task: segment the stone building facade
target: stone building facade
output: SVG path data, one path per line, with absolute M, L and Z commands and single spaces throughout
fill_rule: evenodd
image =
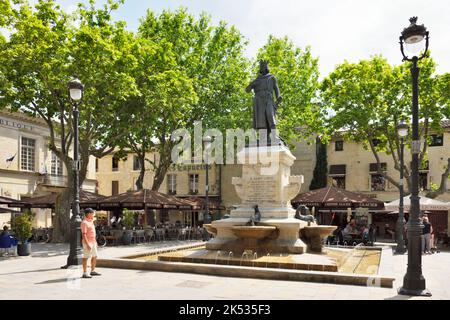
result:
M 50 134 L 46 122 L 42 119 L 29 116 L 19 112 L 11 112 L 0 109 L 0 195 L 18 200 L 38 196 L 46 195 L 53 192 L 60 192 L 66 187 L 66 169 L 60 160 L 48 149 L 47 145 Z M 36 218 L 34 222 L 34 227 L 50 227 L 52 223 L 52 215 L 51 210 L 33 209 L 36 214 Z M 90 162 L 86 180 L 83 186 L 86 190 L 94 192 L 96 186 L 94 157 Z M 0 227 L 9 223 L 11 217 L 9 213 L 0 213 Z

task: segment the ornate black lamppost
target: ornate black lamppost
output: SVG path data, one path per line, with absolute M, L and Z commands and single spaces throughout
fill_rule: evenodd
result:
M 208 224 L 211 223 L 211 217 L 209 213 L 209 155 L 212 139 L 210 136 L 206 136 L 202 139 L 205 144 L 205 155 L 206 173 L 206 177 L 205 198 L 205 203 L 204 220 L 204 224 Z
M 73 102 L 73 125 L 74 135 L 73 139 L 74 141 L 73 164 L 74 186 L 74 191 L 72 207 L 72 215 L 70 223 L 71 227 L 70 234 L 70 252 L 67 261 L 67 266 L 77 265 L 81 265 L 82 254 L 81 239 L 81 222 L 80 211 L 79 188 L 79 172 L 80 168 L 79 151 L 78 126 L 79 113 L 78 106 L 82 98 L 84 87 L 80 80 L 75 78 L 69 82 L 69 89 L 70 97 Z
M 398 218 L 396 226 L 397 242 L 396 253 L 399 254 L 404 254 L 406 251 L 405 242 L 403 237 L 403 233 L 405 221 L 404 214 L 404 204 L 403 200 L 404 196 L 404 172 L 403 174 L 404 166 L 404 139 L 408 134 L 409 130 L 409 126 L 402 120 L 397 127 L 397 131 L 400 138 L 400 196 L 399 211 Z
M 404 277 L 403 287 L 400 288 L 398 292 L 403 295 L 426 296 L 431 296 L 431 294 L 426 288 L 425 278 L 423 277 L 422 270 L 421 236 L 423 226 L 419 219 L 420 209 L 419 184 L 419 157 L 420 149 L 419 126 L 418 82 L 420 68 L 417 67 L 417 62 L 425 57 L 428 51 L 429 39 L 429 33 L 424 25 L 416 25 L 417 17 L 410 18 L 410 26 L 404 29 L 400 37 L 401 50 L 403 57 L 403 61 L 409 61 L 413 63 L 411 68 L 413 89 L 412 100 L 412 141 L 411 145 L 412 155 L 411 196 L 411 206 L 409 220 L 407 225 L 408 245 L 408 265 L 406 274 Z M 412 59 L 405 54 L 404 49 L 404 44 L 407 50 L 412 55 Z M 423 40 L 425 40 L 425 48 L 423 48 Z M 421 54 L 421 49 L 424 49 Z

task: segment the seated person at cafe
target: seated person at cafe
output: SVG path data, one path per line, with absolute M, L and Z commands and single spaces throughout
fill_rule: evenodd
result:
M 358 233 L 356 227 L 356 223 L 354 219 L 352 219 L 347 225 L 342 232 L 344 236 L 352 234 L 354 234 Z
M 365 240 L 369 240 L 369 229 L 365 224 L 361 229 L 361 234 L 363 239 Z
M 8 229 L 9 229 L 7 225 L 6 224 L 3 228 L 3 230 L 0 235 L 1 236 L 8 236 L 10 235 Z

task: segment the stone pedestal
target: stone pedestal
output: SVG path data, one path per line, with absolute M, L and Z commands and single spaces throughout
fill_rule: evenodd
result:
M 307 223 L 294 218 L 295 212 L 290 202 L 299 192 L 303 181 L 303 176 L 290 176 L 290 170 L 295 158 L 286 146 L 268 146 L 266 147 L 247 147 L 238 153 L 238 162 L 243 164 L 242 177 L 235 177 L 232 181 L 238 195 L 241 199 L 241 205 L 237 209 L 232 211 L 229 219 L 214 221 L 211 225 L 217 232 L 216 237 L 206 244 L 206 248 L 210 250 L 224 250 L 233 251 L 233 249 L 242 248 L 243 239 L 239 239 L 232 231 L 233 226 L 245 226 L 255 213 L 254 206 L 258 204 L 261 215 L 261 222 L 257 225 L 266 226 L 274 226 L 278 230 L 276 239 L 270 238 L 260 240 L 260 252 L 272 252 L 301 253 L 306 252 L 306 246 L 299 238 L 299 230 L 307 225 Z

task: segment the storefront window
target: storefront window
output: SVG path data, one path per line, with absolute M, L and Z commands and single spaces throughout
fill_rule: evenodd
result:
M 372 174 L 371 177 L 371 191 L 385 191 L 386 187 L 386 183 L 385 179 L 382 175 L 376 174 Z
M 334 186 L 341 189 L 345 189 L 345 176 L 341 176 L 339 177 L 332 177 L 333 185 Z

